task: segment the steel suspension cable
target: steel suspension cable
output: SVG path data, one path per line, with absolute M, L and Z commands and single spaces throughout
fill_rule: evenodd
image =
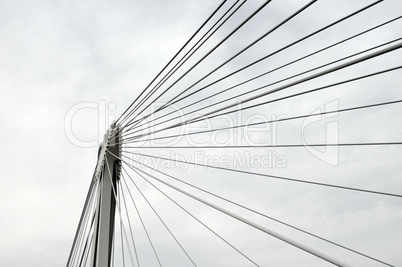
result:
M 364 193 L 376 194 L 381 195 L 393 197 L 402 197 L 402 194 L 396 194 L 384 192 L 355 188 L 337 185 L 323 183 L 305 180 L 296 179 L 288 177 L 265 174 L 248 171 L 228 168 L 211 165 L 199 163 L 188 161 L 182 161 L 178 159 L 173 159 L 165 157 L 159 157 L 146 154 L 126 151 L 123 152 L 130 154 L 137 155 L 171 161 L 179 162 L 192 165 L 199 166 L 216 169 L 228 171 L 245 174 L 264 177 L 275 179 L 300 183 L 303 183 L 327 187 L 347 190 L 356 191 Z M 122 155 L 122 156 L 130 159 L 128 156 Z
M 94 180 L 95 183 L 87 206 L 86 208 L 82 226 L 79 236 L 77 240 L 78 244 L 76 248 L 75 247 L 75 252 L 72 258 L 72 262 L 76 261 L 77 254 L 82 252 L 84 255 L 84 250 L 82 246 L 84 245 L 84 236 L 86 233 L 86 236 L 90 235 L 90 231 L 92 226 L 92 224 L 90 220 L 91 215 L 95 216 L 96 211 L 96 203 L 99 196 L 97 193 L 97 189 L 99 185 L 100 184 L 95 182 Z
M 210 50 L 200 59 L 191 67 L 183 74 L 173 83 L 166 89 L 156 98 L 153 100 L 155 101 L 161 97 L 163 95 L 182 79 L 185 76 L 190 72 L 197 66 L 214 51 L 219 47 L 236 32 L 242 27 L 251 19 L 263 9 L 266 5 L 272 1 L 273 0 L 266 0 L 263 4 L 248 17 L 242 22 L 232 31 Z M 142 114 L 152 103 L 148 105 L 137 114 L 137 116 L 134 116 L 133 121 L 138 115 L 138 114 Z
M 94 224 L 95 214 L 94 214 L 90 228 L 87 236 L 81 257 L 79 265 L 80 266 L 85 266 L 87 256 L 85 256 L 89 254 L 89 248 L 93 238 L 93 235 L 92 231 Z M 83 264 L 84 261 L 84 265 Z
M 69 258 L 68 258 L 66 266 L 68 267 L 69 266 L 71 262 L 73 257 L 74 257 L 77 240 L 79 238 L 80 232 L 81 231 L 84 219 L 89 203 L 93 193 L 93 190 L 95 183 L 94 179 L 91 179 L 91 182 L 88 190 L 83 209 L 81 213 L 80 219 L 78 225 L 75 236 L 73 242 L 72 247 L 70 251 Z M 95 174 L 94 172 L 94 174 L 93 177 Z
M 88 252 L 87 252 L 85 257 L 83 266 L 86 266 L 90 251 L 90 249 L 88 249 Z M 92 232 L 91 239 L 90 238 L 89 243 L 90 245 L 93 241 L 93 236 L 94 236 Z
M 238 249 L 221 236 L 216 232 L 209 227 L 204 223 L 201 221 L 186 209 L 179 204 L 151 182 L 142 175 L 132 166 L 125 161 L 121 159 L 127 166 L 135 172 L 149 184 L 152 186 L 171 201 L 175 204 L 190 216 L 203 226 L 220 239 L 232 248 L 237 252 L 248 260 L 256 266 L 260 266 L 257 264 L 251 259 Z
M 264 76 L 291 65 L 305 59 L 336 46 L 343 43 L 358 37 L 369 32 L 384 26 L 388 24 L 398 20 L 402 18 L 402 15 L 370 28 L 366 30 L 337 42 L 323 48 L 317 50 L 311 53 L 289 62 L 273 69 L 268 71 L 242 82 L 223 90 L 217 92 L 205 97 L 201 99 L 181 107 L 181 110 L 185 109 L 199 103 L 236 88 L 240 86 L 250 82 L 258 79 Z M 226 78 L 231 76 L 233 74 L 229 74 L 217 80 L 212 83 L 202 87 L 200 91 L 225 79 Z M 176 112 L 177 111 L 172 111 L 157 117 L 153 120 L 154 122 L 163 118 Z M 170 104 L 172 105 L 182 100 L 178 100 Z M 198 90 L 190 94 L 193 95 L 199 92 Z M 190 97 L 189 95 L 184 98 Z M 138 126 L 141 127 L 142 125 Z
M 243 100 L 240 102 L 243 104 L 282 90 L 292 87 L 317 78 L 325 75 L 351 66 L 393 51 L 402 48 L 402 42 L 394 45 L 361 57 L 328 69 L 311 75 L 306 77 L 289 83 L 278 87 L 269 91 L 261 93 Z M 148 136 L 153 134 L 185 125 L 209 119 L 220 116 L 229 114 L 238 111 L 234 110 L 222 113 L 218 113 L 219 111 L 223 111 L 237 106 L 239 103 L 231 104 L 226 106 L 207 113 L 186 121 L 175 124 L 174 125 L 139 136 L 140 137 Z M 255 105 L 243 108 L 242 110 L 253 108 L 262 105 L 261 103 Z
M 192 46 L 187 52 L 164 76 L 154 87 L 144 98 L 137 106 L 134 110 L 133 108 L 132 114 L 133 114 L 152 96 L 170 77 L 198 50 L 223 24 L 247 1 L 245 0 L 216 28 L 187 58 L 186 57 L 199 43 L 226 15 L 240 0 L 237 0 L 221 17 L 197 42 L 197 43 Z M 133 118 L 126 123 L 126 125 L 130 123 L 134 118 Z M 120 127 L 123 128 L 125 127 Z
M 243 217 L 222 208 L 210 202 L 198 197 L 175 186 L 139 168 L 134 168 L 137 170 L 154 179 L 179 192 L 208 206 L 241 222 L 263 232 L 267 234 L 291 245 L 326 261 L 339 266 L 351 266 L 338 260 L 323 253 L 298 242 L 278 233 L 271 230 L 265 227 L 255 223 Z
M 189 87 L 184 90 L 181 94 L 177 95 L 167 103 L 160 107 L 161 110 L 164 109 L 164 106 L 169 104 L 172 101 L 189 90 L 197 84 L 206 78 L 234 59 L 241 54 L 246 51 L 253 46 L 273 32 L 279 28 L 306 9 L 318 0 L 312 0 L 307 4 L 297 11 L 280 23 L 264 34 L 247 46 L 230 58 L 203 77 Z M 133 127 L 139 123 L 135 123 L 133 126 L 128 129 L 129 130 Z M 143 119 L 147 119 L 146 115 Z M 151 113 L 148 117 L 152 115 Z M 156 110 L 155 113 L 157 112 Z
M 256 88 L 229 98 L 225 99 L 203 107 L 190 111 L 182 115 L 184 117 L 199 111 L 221 104 L 237 98 L 265 88 L 288 80 L 318 69 L 335 63 L 349 58 L 369 51 L 394 42 L 402 39 L 402 37 L 389 42 L 364 50 L 352 55 L 319 66 L 288 77 Z M 288 96 L 260 103 L 257 106 L 263 105 L 279 101 L 293 97 L 315 92 L 335 86 L 351 82 L 370 77 L 392 71 L 402 68 L 402 66 L 396 67 L 362 76 L 354 78 L 344 81 L 310 90 Z M 178 118 L 174 117 L 173 118 L 151 125 L 143 129 L 129 133 L 127 132 L 124 134 L 124 138 L 126 141 L 136 139 L 137 136 L 130 137 L 130 135 L 150 129 Z
M 194 266 L 198 266 L 195 263 L 184 248 L 163 220 L 158 213 L 151 204 L 148 200 L 135 182 L 124 167 L 122 167 L 123 171 L 124 171 L 135 186 L 140 194 L 141 194 L 143 198 L 147 203 L 154 213 L 158 218 L 173 238 L 184 253 Z M 126 181 L 124 180 L 123 180 L 128 190 L 129 190 L 129 188 Z
M 142 218 L 137 206 L 132 196 L 130 191 L 128 191 L 134 205 L 136 212 L 138 216 L 148 239 L 148 241 L 149 241 L 155 256 L 157 260 L 160 267 L 162 267 L 160 260 L 157 254 L 153 244 L 150 238 L 149 234 L 145 225 Z M 112 182 L 112 188 L 115 195 L 116 198 L 116 193 Z M 106 161 L 109 173 L 111 173 L 107 161 Z M 113 155 L 113 153 L 108 150 L 106 150 L 106 152 Z M 120 211 L 120 207 L 119 205 L 119 209 Z M 110 177 L 112 177 L 111 174 Z
M 125 113 L 127 113 L 134 104 L 142 95 L 151 85 L 165 70 L 174 60 L 181 52 L 190 42 L 201 30 L 210 20 L 218 11 L 224 4 L 227 0 L 223 0 L 221 3 L 215 10 L 204 22 L 196 31 L 190 38 L 179 50 L 173 57 L 162 69 L 156 76 L 140 94 L 132 103 L 123 113 L 116 121 L 117 125 L 121 125 L 124 121 L 130 114 L 125 117 L 124 118 Z M 120 122 L 118 121 L 123 120 Z
M 105 165 L 107 169 L 109 174 L 109 178 L 111 183 L 111 188 L 113 193 L 114 199 L 115 197 L 118 212 L 120 220 L 122 224 L 123 232 L 127 243 L 128 245 L 128 240 L 126 231 L 124 225 L 122 221 L 121 207 L 119 202 L 117 200 L 117 190 L 114 185 L 111 176 L 112 178 L 112 173 L 111 173 L 109 165 L 107 160 L 105 160 L 106 164 Z M 129 254 L 132 262 L 134 262 L 134 260 L 130 250 L 129 249 Z M 106 148 L 105 152 L 108 153 L 110 153 L 110 151 Z M 114 246 L 111 247 L 114 248 Z M 115 236 L 114 234 L 113 237 Z
M 337 147 L 360 146 L 383 146 L 398 145 L 402 145 L 402 142 L 367 142 L 363 143 L 325 143 L 303 144 L 286 144 L 264 145 L 244 145 L 222 146 L 180 146 L 170 147 L 172 146 L 166 147 L 139 147 L 142 148 L 147 148 L 145 149 L 154 148 L 181 148 L 179 149 L 186 148 L 192 148 L 192 149 L 196 148 L 209 149 L 209 148 L 214 149 L 224 148 L 227 149 L 250 148 L 292 148 L 315 147 Z M 129 148 L 134 148 L 133 146 Z
M 173 67 L 161 80 L 162 81 L 158 82 L 151 92 L 149 92 L 142 102 L 134 109 L 132 113 L 133 113 L 141 107 L 143 103 L 145 103 L 163 84 L 192 56 L 205 42 L 209 40 L 209 39 L 231 16 L 236 13 L 241 6 L 247 1 L 245 0 L 216 28 L 187 58 L 185 58 L 192 50 L 216 25 L 220 20 L 224 18 L 229 11 L 240 1 L 238 0 L 221 16 L 221 17 L 199 40 Z M 131 123 L 134 119 L 133 117 L 132 119 L 127 122 L 125 126 L 126 128 L 126 125 Z
M 234 205 L 271 220 L 291 228 L 311 236 L 339 247 L 349 251 L 370 259 L 376 261 L 385 265 L 392 266 L 391 264 L 385 262 L 372 257 L 352 249 L 339 244 L 325 238 L 319 236 L 307 231 L 272 217 L 240 204 L 206 190 L 184 181 L 150 166 L 150 165 L 145 164 L 135 160 L 131 159 L 131 160 L 152 170 L 169 177 L 174 180 L 196 189 L 210 195 L 225 201 Z
M 125 199 L 125 197 L 123 193 L 123 188 L 121 184 L 120 183 L 121 188 L 122 196 L 126 213 L 127 218 L 128 220 L 128 224 L 130 231 L 132 241 L 134 250 L 134 254 L 136 259 L 137 265 L 140 266 L 138 257 L 138 253 L 136 249 L 136 245 L 135 245 L 133 233 L 131 224 L 127 207 L 127 203 Z M 124 182 L 123 177 L 121 177 L 121 178 Z
M 375 2 L 356 11 L 320 29 L 296 41 L 260 59 L 240 69 L 240 70 L 244 70 L 244 69 L 249 67 L 270 57 L 273 55 L 290 47 L 323 31 L 335 25 L 352 17 L 374 6 L 385 0 L 379 0 Z M 183 96 L 182 98 L 177 100 L 173 102 L 170 103 L 172 104 L 177 103 L 177 102 L 182 100 L 186 97 Z M 306 5 L 306 7 L 307 7 L 316 1 L 313 1 Z M 294 15 L 303 10 L 304 10 L 304 6 L 303 9 L 302 9 L 296 13 Z M 180 96 L 179 94 L 177 97 Z
M 255 61 L 223 77 L 212 83 L 197 90 L 197 92 L 202 90 L 214 84 L 235 74 L 256 64 L 282 51 L 294 45 L 299 43 L 304 40 L 309 38 L 327 29 L 360 13 L 366 10 L 383 1 L 384 0 L 379 0 L 375 2 L 344 17 L 318 30 L 286 46 Z M 176 103 L 193 94 L 180 98 L 173 102 L 169 101 L 168 103 L 154 111 L 153 113 L 154 114 L 162 110 L 168 106 Z M 183 94 L 178 94 L 175 98 L 182 95 Z M 150 117 L 152 114 L 149 114 Z
M 173 102 L 176 98 L 185 93 L 195 86 L 197 84 L 206 78 L 237 57 L 265 38 L 279 28 L 298 15 L 304 11 L 318 0 L 312 0 L 281 22 L 275 26 L 267 32 L 261 36 L 241 50 L 224 62 L 197 81 L 189 87 L 184 90 L 181 94 L 177 95 L 166 103 L 165 105 L 167 105 L 171 102 Z M 159 108 L 163 110 L 163 106 Z
M 216 129 L 212 129 L 203 131 L 186 133 L 178 135 L 174 135 L 158 137 L 153 137 L 150 141 L 173 138 L 191 135 L 201 134 L 213 132 L 217 131 L 234 129 L 239 128 L 267 124 L 275 123 L 283 121 L 287 121 L 305 118 L 310 117 L 326 115 L 331 114 L 336 114 L 346 112 L 363 109 L 382 106 L 395 104 L 402 103 L 402 99 L 400 100 L 391 101 L 387 102 L 384 102 L 368 105 L 354 107 L 342 109 L 331 111 L 326 111 L 318 113 L 312 114 L 308 114 L 291 117 L 284 118 L 270 121 L 266 121 L 254 123 L 243 125 L 238 125 L 229 127 L 225 127 Z M 148 146 L 147 147 L 141 146 L 136 146 L 134 147 L 130 146 L 125 146 L 125 148 L 161 148 L 160 146 L 156 147 Z M 145 142 L 142 140 L 136 140 L 129 142 L 122 142 L 125 143 L 134 143 Z M 177 146 L 171 146 L 168 148 L 184 148 Z M 194 148 L 194 146 L 183 147 L 186 148 Z M 272 147 L 279 147 L 276 145 Z M 200 148 L 198 145 L 196 148 Z
M 88 245 L 89 246 L 85 245 L 84 249 L 79 248 L 81 249 L 77 250 L 82 252 L 84 256 L 83 262 L 82 259 L 79 266 L 83 263 L 83 266 L 85 266 L 89 255 L 92 242 L 94 235 L 94 228 L 96 227 L 94 223 L 95 218 L 97 215 L 97 204 L 99 200 L 100 196 L 98 189 L 102 186 L 97 182 L 95 187 L 94 188 L 94 194 L 92 197 L 91 203 L 88 207 L 87 216 L 87 224 L 90 226 L 87 230 L 87 237 L 91 236 L 90 237 L 90 240 L 87 239 Z M 89 224 L 88 222 L 90 215 L 92 215 L 92 219 L 90 223 Z M 85 228 L 84 230 L 83 234 L 85 232 Z

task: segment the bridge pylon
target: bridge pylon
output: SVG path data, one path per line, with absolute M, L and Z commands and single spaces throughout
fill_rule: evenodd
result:
M 100 179 L 99 183 L 98 192 L 99 196 L 96 208 L 94 234 L 92 242 L 92 246 L 91 267 L 110 267 L 111 263 L 114 229 L 117 191 L 121 168 L 120 158 L 121 152 L 119 128 L 113 123 L 108 130 L 105 135 L 103 143 L 100 145 L 98 155 L 98 161 L 95 174 L 94 179 Z

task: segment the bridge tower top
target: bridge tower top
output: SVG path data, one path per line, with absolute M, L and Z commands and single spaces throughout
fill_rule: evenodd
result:
M 120 158 L 121 154 L 121 135 L 116 123 L 112 123 L 112 124 L 105 134 L 104 139 L 99 148 L 97 165 L 94 177 L 94 179 L 100 179 L 100 184 L 98 191 L 99 196 L 96 210 L 94 235 L 92 247 L 93 249 L 92 253 L 91 266 L 96 267 L 109 267 L 111 263 L 112 249 L 114 229 L 116 202 L 118 183 L 121 170 Z

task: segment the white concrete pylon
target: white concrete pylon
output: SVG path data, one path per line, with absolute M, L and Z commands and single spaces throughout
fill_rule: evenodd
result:
M 119 143 L 120 139 L 120 135 L 115 135 L 116 131 L 119 132 L 114 122 L 106 133 L 104 140 L 100 147 L 98 155 L 98 162 L 94 179 L 100 179 L 99 194 L 95 218 L 95 226 L 92 247 L 91 267 L 109 267 L 111 264 L 114 229 L 116 202 L 115 194 L 117 194 L 116 190 L 121 168 L 119 157 L 120 157 L 120 147 Z M 108 150 L 112 153 L 107 153 Z

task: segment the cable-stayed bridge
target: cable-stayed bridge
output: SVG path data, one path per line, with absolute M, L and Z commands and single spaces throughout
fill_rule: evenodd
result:
M 394 245 L 388 248 L 388 242 L 401 235 L 400 227 L 396 227 L 400 215 L 391 216 L 393 207 L 400 206 L 402 187 L 399 163 L 402 141 L 400 130 L 395 126 L 400 120 L 398 115 L 402 109 L 401 71 L 402 53 L 402 5 L 396 1 L 289 1 L 237 1 L 221 1 L 195 32 L 109 129 L 99 149 L 97 162 L 72 247 L 67 266 L 323 266 L 395 266 Z

